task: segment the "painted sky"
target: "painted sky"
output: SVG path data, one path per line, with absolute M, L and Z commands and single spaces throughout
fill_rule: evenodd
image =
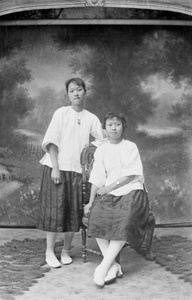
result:
M 160 127 L 165 129 L 165 128 L 169 127 L 168 131 L 172 129 L 171 128 L 176 130 L 176 124 L 169 120 L 168 115 L 168 114 L 171 110 L 173 104 L 179 102 L 184 92 L 185 87 L 181 85 L 181 88 L 177 88 L 169 81 L 168 81 L 157 75 L 153 75 L 155 76 L 150 76 L 143 84 L 142 82 L 142 87 L 144 91 L 149 91 L 151 92 L 153 101 L 157 102 L 158 104 L 157 108 L 153 117 L 149 118 L 148 123 L 145 127 L 149 128 L 153 126 L 153 128 L 158 128 Z
M 53 30 L 48 30 L 43 27 L 38 27 L 38 31 L 36 27 L 29 30 L 24 30 L 20 33 L 20 37 L 23 41 L 22 45 L 22 49 L 18 53 L 19 56 L 25 58 L 27 62 L 26 64 L 28 68 L 32 71 L 32 76 L 33 78 L 31 82 L 26 84 L 27 89 L 28 88 L 31 95 L 33 98 L 38 93 L 38 89 L 48 86 L 53 88 L 58 92 L 64 88 L 64 84 L 66 80 L 70 77 L 74 75 L 68 66 L 70 59 L 70 55 L 69 51 L 65 50 L 59 51 L 56 46 L 53 40 Z

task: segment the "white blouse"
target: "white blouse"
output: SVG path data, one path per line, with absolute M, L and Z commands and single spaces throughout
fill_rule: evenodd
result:
M 90 134 L 97 139 L 102 140 L 104 137 L 104 132 L 102 128 L 101 124 L 99 120 L 96 116 L 85 109 L 78 113 L 70 106 L 66 107 L 62 107 L 56 110 L 53 116 L 45 135 L 42 145 L 42 148 L 47 152 L 44 156 L 40 161 L 40 163 L 47 166 L 52 167 L 51 159 L 47 149 L 47 145 L 51 143 L 56 145 L 58 148 L 58 162 L 60 170 L 71 171 L 82 173 L 82 169 L 80 163 L 80 155 L 82 150 L 89 142 Z
M 109 142 L 102 145 L 97 148 L 94 155 L 94 162 L 92 172 L 91 172 L 89 181 L 93 184 L 100 188 L 100 187 L 107 186 L 116 181 L 120 178 L 124 176 L 128 176 L 135 175 L 135 177 L 132 181 L 127 184 L 112 191 L 109 193 L 117 196 L 121 196 L 129 193 L 130 191 L 138 189 L 143 189 L 144 180 L 142 164 L 137 146 L 133 142 L 123 139 L 120 143 L 116 144 L 112 144 Z

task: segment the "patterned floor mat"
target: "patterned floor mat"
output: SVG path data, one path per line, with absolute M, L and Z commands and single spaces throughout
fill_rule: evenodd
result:
M 158 263 L 166 269 L 174 274 L 179 274 L 179 278 L 183 280 L 192 284 L 192 241 L 187 239 L 187 238 L 175 235 L 170 235 L 166 236 L 162 236 L 161 238 L 154 238 L 153 248 L 156 255 L 156 262 Z
M 7 243 L 0 247 L 0 299 L 4 300 L 11 300 L 15 299 L 14 296 L 23 294 L 23 292 L 28 290 L 31 286 L 37 282 L 37 279 L 43 277 L 45 273 L 51 269 L 44 266 L 45 264 L 44 256 L 46 243 L 44 239 L 39 239 L 35 240 L 29 239 L 22 240 L 13 240 Z M 59 241 L 56 245 L 56 253 L 61 248 L 61 244 Z
M 21 295 L 30 288 L 33 284 L 37 283 L 37 279 L 42 277 L 51 269 L 45 266 L 44 256 L 46 244 L 45 239 L 39 239 L 35 240 L 31 239 L 19 240 L 14 239 L 0 247 L 0 299 L 5 300 L 14 300 L 16 295 Z M 179 274 L 179 278 L 183 279 L 183 280 L 192 284 L 192 241 L 180 236 L 175 235 L 161 236 L 160 238 L 154 237 L 153 249 L 156 256 L 156 262 L 174 274 Z M 61 250 L 62 242 L 57 242 L 55 247 L 56 255 L 58 256 Z

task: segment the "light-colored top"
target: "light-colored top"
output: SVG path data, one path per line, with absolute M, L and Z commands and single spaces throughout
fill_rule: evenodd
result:
M 45 135 L 42 145 L 42 148 L 47 152 L 44 156 L 40 161 L 40 163 L 47 166 L 52 167 L 52 164 L 50 156 L 48 152 L 47 145 L 51 143 L 56 145 L 58 148 L 58 162 L 60 170 L 69 171 L 74 171 L 82 174 L 82 169 L 80 163 L 80 155 L 82 150 L 89 142 L 90 134 L 97 139 L 102 140 L 104 137 L 104 132 L 102 128 L 101 124 L 99 120 L 95 115 L 84 109 L 79 113 L 74 110 L 70 105 L 66 107 L 62 107 L 56 110 L 53 116 Z
M 124 176 L 128 176 L 135 175 L 135 177 L 132 181 L 127 184 L 112 191 L 109 193 L 117 196 L 121 196 L 127 194 L 133 190 L 139 189 L 143 190 L 144 178 L 143 173 L 143 169 L 142 164 L 137 146 L 133 142 L 123 139 L 120 143 L 116 144 L 112 144 L 109 142 L 102 145 L 97 148 L 94 155 L 94 162 L 92 172 L 91 172 L 89 181 L 93 184 L 100 188 L 104 186 L 108 186 L 119 179 Z

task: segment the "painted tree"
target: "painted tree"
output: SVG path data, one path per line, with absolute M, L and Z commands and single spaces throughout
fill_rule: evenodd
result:
M 178 86 L 185 86 L 184 91 L 179 103 L 173 104 L 172 111 L 169 115 L 171 120 L 173 120 L 179 124 L 184 131 L 187 136 L 191 136 L 192 130 L 192 95 L 191 91 L 192 85 L 192 32 L 190 27 L 187 31 L 183 33 L 183 37 L 179 40 L 177 39 L 172 46 L 172 49 L 174 46 L 174 59 L 170 60 L 173 70 L 171 74 L 172 81 Z M 176 66 L 173 68 L 174 64 Z
M 21 127 L 31 130 L 40 131 L 43 135 L 51 120 L 53 114 L 56 109 L 64 105 L 69 105 L 69 104 L 65 96 L 64 97 L 65 94 L 63 90 L 59 93 L 57 93 L 53 88 L 46 86 L 48 87 L 43 87 L 39 89 L 34 104 L 35 102 L 35 106 L 34 108 L 29 114 L 21 123 Z
M 27 115 L 33 107 L 33 103 L 26 89 L 22 85 L 26 82 L 31 81 L 31 76 L 30 71 L 26 68 L 26 64 L 25 60 L 17 57 L 16 54 L 17 49 L 20 47 L 20 41 L 15 39 L 13 35 L 11 38 L 6 38 L 6 32 L 1 28 L 0 36 L 0 40 L 4 42 L 0 46 L 0 142 L 1 146 L 7 145 L 11 140 L 10 138 L 14 129 L 16 128 L 18 124 L 20 119 Z
M 90 83 L 90 92 L 87 107 L 97 113 L 102 118 L 105 112 L 113 110 L 122 112 L 127 116 L 128 126 L 134 130 L 138 124 L 143 124 L 147 121 L 148 117 L 152 115 L 156 104 L 152 101 L 150 93 L 143 90 L 141 84 L 144 79 L 145 71 L 143 68 L 143 58 L 138 56 L 143 46 L 143 38 L 144 30 L 140 28 L 129 28 L 122 26 L 80 27 L 74 28 L 66 28 L 64 32 L 63 28 L 54 39 L 60 50 L 69 49 L 71 54 L 70 61 L 70 66 L 74 73 L 78 73 Z
M 190 27 L 183 27 L 179 28 L 165 28 L 160 30 L 156 30 L 155 34 L 156 36 L 156 43 L 153 43 L 152 52 L 149 59 L 143 61 L 145 68 L 154 73 L 159 73 L 157 74 L 168 80 L 175 85 L 176 88 L 183 88 L 183 93 L 178 103 L 172 104 L 172 111 L 169 112 L 169 118 L 173 121 L 177 123 L 184 131 L 186 135 L 191 135 L 192 129 L 192 95 L 191 91 L 192 83 L 192 31 Z M 156 47 L 159 42 L 159 54 L 156 50 Z
M 165 80 L 172 82 L 176 88 L 184 84 L 191 88 L 192 78 L 192 31 L 190 28 L 160 27 L 151 27 L 106 26 L 86 27 L 80 26 L 77 28 L 66 28 L 61 30 L 55 38 L 55 40 L 60 50 L 69 49 L 71 54 L 70 61 L 70 65 L 74 73 L 79 74 L 90 82 L 90 87 L 91 93 L 87 104 L 90 110 L 94 110 L 101 118 L 106 111 L 112 110 L 121 111 L 126 114 L 129 124 L 129 128 L 135 129 L 138 124 L 145 124 L 149 117 L 153 115 L 156 106 L 152 98 L 151 94 L 142 88 L 142 84 L 151 76 L 157 75 Z M 183 119 L 185 118 L 183 107 L 184 103 L 175 106 L 170 114 L 171 118 L 181 124 L 181 120 L 178 113 L 179 108 Z M 188 123 L 192 122 L 192 117 L 188 115 Z M 186 106 L 188 101 L 190 97 L 187 97 Z

